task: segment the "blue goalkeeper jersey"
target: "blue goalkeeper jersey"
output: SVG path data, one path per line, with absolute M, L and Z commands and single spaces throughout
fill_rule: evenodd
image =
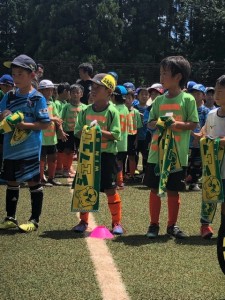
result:
M 14 92 L 10 92 L 5 95 L 0 103 L 0 113 L 7 109 L 13 113 L 17 111 L 21 111 L 24 115 L 24 122 L 27 123 L 41 122 L 46 123 L 50 122 L 46 101 L 43 95 L 39 93 L 35 88 L 29 93 L 23 95 L 19 94 L 19 89 Z M 31 133 L 26 140 L 19 144 L 11 146 L 10 142 L 13 134 L 13 132 L 6 133 L 4 134 L 3 153 L 3 158 L 15 160 L 16 159 L 24 159 L 28 160 L 40 158 L 41 146 L 42 140 L 41 130 L 32 130 Z

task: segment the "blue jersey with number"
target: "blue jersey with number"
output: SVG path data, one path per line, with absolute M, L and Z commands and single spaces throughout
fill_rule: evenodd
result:
M 17 111 L 21 111 L 24 115 L 24 123 L 45 122 L 43 123 L 50 122 L 46 101 L 43 95 L 33 89 L 30 93 L 21 95 L 17 89 L 14 93 L 10 92 L 5 95 L 0 103 L 0 113 L 7 109 L 13 113 Z M 3 158 L 15 160 L 16 159 L 24 159 L 28 160 L 33 159 L 40 159 L 41 145 L 41 130 L 32 130 L 31 133 L 26 140 L 19 144 L 11 146 L 10 142 L 13 134 L 13 132 L 6 133 L 4 134 L 3 153 Z

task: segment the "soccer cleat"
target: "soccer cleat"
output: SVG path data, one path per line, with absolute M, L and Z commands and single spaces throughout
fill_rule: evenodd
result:
M 168 226 L 167 229 L 167 234 L 174 237 L 178 239 L 182 239 L 187 238 L 187 236 L 184 232 L 180 230 L 178 226 L 174 225 L 170 226 Z
M 116 235 L 122 235 L 124 232 L 123 228 L 122 228 L 121 224 L 113 224 L 112 227 L 112 233 Z
M 18 226 L 18 227 L 21 232 L 28 233 L 34 231 L 36 231 L 38 229 L 38 225 L 37 223 L 33 221 L 29 221 L 29 222 Z
M 209 239 L 211 238 L 213 234 L 213 230 L 211 226 L 208 225 L 210 224 L 202 224 L 200 231 L 201 235 L 201 237 L 205 239 Z
M 42 178 L 41 183 L 42 186 L 51 187 L 54 185 L 52 184 L 46 180 L 44 178 L 43 180 Z
M 191 184 L 189 187 L 189 191 L 201 191 L 201 189 L 198 184 Z
M 68 171 L 63 171 L 63 177 L 66 178 L 74 178 L 75 176 L 76 175 Z
M 125 187 L 124 183 L 119 184 L 121 185 L 117 185 L 117 190 L 124 190 L 124 185 Z
M 6 217 L 2 223 L 0 223 L 0 230 L 4 230 L 9 229 L 17 228 L 18 226 L 17 220 L 11 217 Z
M 85 222 L 81 220 L 80 223 L 73 227 L 72 230 L 73 231 L 80 233 L 82 233 L 86 231 L 88 227 L 88 224 Z
M 56 181 L 53 179 L 48 179 L 47 183 L 51 184 L 53 186 L 60 186 L 63 184 L 61 182 L 57 181 Z
M 146 235 L 148 238 L 152 238 L 153 239 L 158 237 L 159 231 L 159 225 L 155 224 L 151 224 L 148 229 L 148 233 L 147 231 Z

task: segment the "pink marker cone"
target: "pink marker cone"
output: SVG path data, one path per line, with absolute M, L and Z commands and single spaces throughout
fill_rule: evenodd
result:
M 109 230 L 109 229 L 104 226 L 97 226 L 91 233 L 89 236 L 89 237 L 103 239 L 110 239 L 114 238 L 114 236 Z

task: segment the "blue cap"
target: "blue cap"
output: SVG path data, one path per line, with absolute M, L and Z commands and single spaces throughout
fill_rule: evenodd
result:
M 127 82 L 122 85 L 128 90 L 130 89 L 131 90 L 135 91 L 135 87 L 133 83 L 129 82 Z
M 188 92 L 190 92 L 194 85 L 198 84 L 197 83 L 193 81 L 188 81 L 187 84 L 187 88 Z
M 14 82 L 12 77 L 8 74 L 4 74 L 0 79 L 0 84 L 3 85 L 7 85 L 14 86 Z
M 116 72 L 112 71 L 108 72 L 108 74 L 112 75 L 116 80 L 117 82 L 118 80 L 118 74 Z
M 193 92 L 195 89 L 195 91 L 199 91 L 205 94 L 206 90 L 205 86 L 201 84 L 196 84 L 191 88 L 191 92 Z
M 114 92 L 112 93 L 115 95 L 120 95 L 124 96 L 128 94 L 126 93 L 128 93 L 126 88 L 122 85 L 117 85 Z

